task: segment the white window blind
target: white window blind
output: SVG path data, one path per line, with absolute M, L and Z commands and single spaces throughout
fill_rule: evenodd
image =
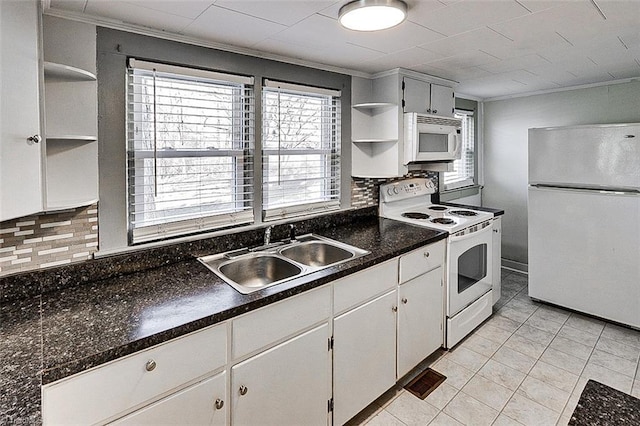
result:
M 129 238 L 131 243 L 144 242 L 186 233 L 253 222 L 253 186 L 254 112 L 253 79 L 246 77 L 146 62 L 131 59 L 129 64 L 127 104 L 128 200 Z
M 263 208 L 265 220 L 291 217 L 325 210 L 338 209 L 340 204 L 340 144 L 341 140 L 340 99 L 340 92 L 336 91 L 276 82 L 266 80 L 262 91 L 263 112 L 262 150 L 263 172 Z
M 462 120 L 461 128 L 462 146 L 461 158 L 454 161 L 453 165 L 454 171 L 444 173 L 444 190 L 450 190 L 470 186 L 474 184 L 475 170 L 475 143 L 474 116 L 472 111 L 467 111 L 457 110 L 455 116 Z

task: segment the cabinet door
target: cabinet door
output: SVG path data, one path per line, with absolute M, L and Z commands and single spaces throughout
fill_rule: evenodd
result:
M 404 112 L 430 113 L 430 84 L 426 82 L 407 77 L 403 77 L 403 102 Z
M 493 283 L 492 287 L 493 291 L 493 298 L 492 303 L 494 304 L 501 298 L 501 237 L 502 233 L 501 226 L 501 217 L 496 217 L 493 222 L 493 238 L 492 242 L 493 246 Z
M 29 1 L 0 1 L 0 42 L 2 54 L 0 71 L 0 221 L 15 218 L 42 211 L 41 144 L 26 139 L 40 133 L 38 43 L 38 19 L 39 13 L 36 0 Z
M 248 359 L 232 367 L 231 380 L 231 424 L 236 425 L 326 425 L 328 420 L 328 401 L 330 397 L 330 353 L 328 349 L 329 325 L 325 324 Z
M 431 94 L 430 98 L 431 100 L 430 113 L 435 115 L 453 117 L 455 102 L 453 88 L 432 84 L 431 85 Z
M 398 291 L 399 306 L 398 311 L 398 378 L 402 377 L 443 344 L 443 293 L 442 280 L 443 276 L 442 267 L 438 268 L 415 278 L 401 285 Z
M 135 412 L 128 416 L 114 422 L 113 425 L 148 425 L 152 426 L 161 424 L 186 425 L 201 425 L 222 426 L 227 424 L 228 400 L 226 396 L 226 373 L 222 372 L 214 377 L 207 379 Z
M 333 381 L 334 408 L 333 419 L 334 425 L 342 425 L 394 385 L 395 381 L 396 333 L 396 315 L 394 311 L 397 307 L 396 289 L 346 313 L 334 319 Z

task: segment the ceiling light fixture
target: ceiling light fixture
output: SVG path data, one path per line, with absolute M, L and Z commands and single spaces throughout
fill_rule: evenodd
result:
M 407 4 L 401 0 L 358 0 L 347 3 L 339 9 L 339 21 L 345 28 L 358 31 L 374 31 L 386 29 L 393 27 L 401 23 L 406 19 L 407 13 Z

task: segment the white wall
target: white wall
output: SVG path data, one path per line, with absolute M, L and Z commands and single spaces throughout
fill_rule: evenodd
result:
M 640 122 L 640 81 L 567 91 L 503 100 L 484 102 L 484 174 L 483 205 L 504 209 L 502 244 L 502 258 L 527 265 L 527 207 L 528 149 L 527 132 L 529 128 L 552 126 Z

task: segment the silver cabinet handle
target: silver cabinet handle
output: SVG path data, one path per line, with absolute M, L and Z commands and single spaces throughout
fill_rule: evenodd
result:
M 222 409 L 224 405 L 224 401 L 219 398 L 218 397 L 215 401 L 215 408 L 218 410 Z
M 432 114 L 436 114 L 437 112 L 437 111 L 435 108 L 432 112 L 434 113 Z
M 149 372 L 153 371 L 156 367 L 157 366 L 156 362 L 152 359 L 151 359 L 149 360 L 148 360 L 145 366 L 146 371 L 150 371 Z
M 242 385 L 241 385 L 239 389 L 239 391 L 240 395 L 244 395 L 248 392 L 248 388 L 246 386 Z
M 398 311 L 398 307 L 397 306 L 393 306 L 392 309 L 393 312 L 397 312 Z
M 41 142 L 42 141 L 42 137 L 40 135 L 36 134 L 27 138 L 27 141 L 31 142 L 36 143 L 36 144 Z
M 429 252 L 424 252 L 424 257 L 427 258 L 431 255 L 430 254 Z
M 407 298 L 403 298 L 402 301 L 403 304 L 407 304 L 408 301 Z

